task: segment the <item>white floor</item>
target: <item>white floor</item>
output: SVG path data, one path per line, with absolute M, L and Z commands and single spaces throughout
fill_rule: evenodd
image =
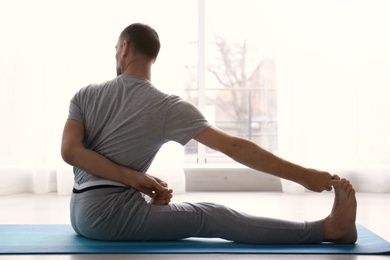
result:
M 295 220 L 313 220 L 325 217 L 330 211 L 333 201 L 333 193 L 307 193 L 300 195 L 293 195 L 276 192 L 231 192 L 227 193 L 219 192 L 193 192 L 174 196 L 174 202 L 189 201 L 209 201 L 218 202 L 251 214 Z M 61 196 L 54 193 L 43 195 L 23 194 L 0 196 L 0 224 L 12 224 L 69 223 L 69 196 Z M 0 255 L 0 259 L 62 259 L 67 260 L 106 259 L 191 259 L 197 259 L 292 259 L 390 259 L 390 256 L 316 255 L 227 255 L 223 254 L 199 255 L 151 255 L 146 255 L 21 255 Z M 357 193 L 358 205 L 357 222 L 365 226 L 386 240 L 390 242 L 390 193 L 381 194 Z

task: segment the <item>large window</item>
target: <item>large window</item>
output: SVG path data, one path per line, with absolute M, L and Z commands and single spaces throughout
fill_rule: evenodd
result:
M 189 78 L 184 90 L 185 97 L 200 108 L 212 124 L 232 134 L 252 140 L 266 149 L 274 152 L 278 149 L 277 120 L 276 62 L 272 33 L 271 35 L 271 25 L 266 19 L 268 8 L 267 2 L 255 1 L 208 1 L 198 0 L 198 38 L 194 44 L 194 52 L 198 53 L 195 63 L 186 65 Z M 228 162 L 231 161 L 224 156 L 193 141 L 186 145 L 186 161 L 202 163 Z

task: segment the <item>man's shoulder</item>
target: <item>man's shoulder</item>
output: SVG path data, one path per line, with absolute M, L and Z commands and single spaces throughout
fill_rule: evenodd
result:
M 92 83 L 79 89 L 77 92 L 77 93 L 84 94 L 90 93 L 97 92 L 101 91 L 107 88 L 112 85 L 115 85 L 116 83 L 116 79 L 114 79 L 100 83 Z

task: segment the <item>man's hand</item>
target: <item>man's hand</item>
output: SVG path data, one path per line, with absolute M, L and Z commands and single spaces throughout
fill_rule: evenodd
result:
M 153 199 L 156 198 L 164 198 L 169 201 L 165 204 L 168 204 L 172 196 L 173 195 L 167 196 L 172 193 L 172 192 L 173 191 L 168 189 L 166 183 L 155 177 L 149 175 L 145 173 L 136 172 L 132 172 L 133 177 L 132 175 L 130 182 L 130 186 L 147 195 Z
M 325 190 L 328 191 L 332 190 L 332 181 L 334 180 L 338 180 L 341 178 L 337 175 L 332 175 L 328 172 L 320 171 L 312 169 L 307 169 L 307 172 L 303 175 L 302 176 L 301 181 L 297 181 L 306 188 L 312 191 L 317 192 L 321 192 Z
M 157 193 L 153 199 L 152 197 L 149 203 L 156 205 L 168 205 L 171 200 L 173 191 L 172 189 L 168 189 L 167 191 L 161 193 Z M 168 188 L 168 184 L 160 179 L 159 178 L 153 177 L 154 178 L 155 178 L 158 183 L 162 186 L 166 188 Z
M 134 176 L 132 178 L 130 186 L 149 196 L 151 199 L 150 203 L 156 205 L 167 205 L 171 201 L 173 189 L 168 189 L 167 183 L 158 178 L 145 173 L 133 172 Z

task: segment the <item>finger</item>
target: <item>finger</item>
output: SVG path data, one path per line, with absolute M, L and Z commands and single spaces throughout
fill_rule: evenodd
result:
M 169 189 L 166 187 L 168 187 L 167 183 L 166 183 L 163 181 L 159 179 L 154 179 L 154 187 L 155 187 L 157 192 L 165 192 Z
M 141 186 L 139 186 L 135 188 L 137 189 L 137 190 L 147 195 L 152 198 L 154 198 L 155 197 L 157 193 L 153 190 L 147 187 Z
M 164 193 L 168 192 L 168 188 L 163 186 L 159 184 L 157 184 L 159 185 L 155 187 L 155 192 L 158 193 Z
M 156 182 L 153 186 L 149 187 L 144 187 L 146 186 L 140 185 L 138 188 L 138 190 L 148 195 L 149 197 L 154 198 L 160 196 L 160 194 L 163 194 L 167 192 L 169 190 L 166 188 L 161 186 Z
M 167 183 L 163 181 L 159 181 L 159 184 L 164 187 L 168 187 L 168 184 Z
M 333 180 L 340 180 L 340 177 L 336 174 L 335 173 L 332 177 Z
M 165 199 L 169 199 L 169 200 L 173 197 L 172 192 L 169 192 L 165 194 Z
M 338 180 L 331 180 L 330 182 L 331 186 L 336 187 L 339 185 L 340 181 Z
M 156 194 L 155 199 L 166 199 L 170 200 L 173 196 L 173 190 L 171 189 L 163 193 L 158 193 Z

